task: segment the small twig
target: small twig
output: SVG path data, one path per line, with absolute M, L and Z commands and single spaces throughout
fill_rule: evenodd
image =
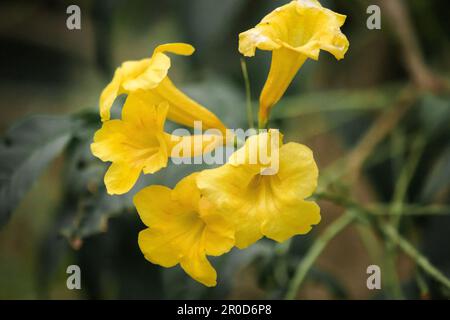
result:
M 290 300 L 294 299 L 303 281 L 316 260 L 325 248 L 329 242 L 355 219 L 355 216 L 352 211 L 348 211 L 341 216 L 328 226 L 324 232 L 320 236 L 316 238 L 313 244 L 298 266 L 289 287 L 286 295 L 286 299 Z

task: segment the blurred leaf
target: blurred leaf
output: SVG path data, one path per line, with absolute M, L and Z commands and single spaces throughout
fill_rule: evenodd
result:
M 178 5 L 180 8 L 180 19 L 182 19 L 189 33 L 190 37 L 194 39 L 194 42 L 202 46 L 209 45 L 217 43 L 217 39 L 222 39 L 230 29 L 230 22 L 235 19 L 242 7 L 246 5 L 246 1 L 240 0 L 210 1 L 211 0 L 192 0 Z
M 379 110 L 390 106 L 392 100 L 397 91 L 397 85 L 392 85 L 381 88 L 358 90 L 338 90 L 314 92 L 301 94 L 295 97 L 287 97 L 276 106 L 274 107 L 271 118 L 275 119 L 282 119 L 302 116 L 308 114 L 335 111 L 368 111 Z
M 119 299 L 162 299 L 163 295 L 161 274 L 163 269 L 150 263 L 145 259 L 138 246 L 137 239 L 139 232 L 143 227 L 136 214 L 130 214 L 111 219 L 109 224 L 110 232 L 91 237 L 85 240 L 83 246 L 76 253 L 80 267 L 84 270 L 83 282 L 84 288 L 83 293 L 87 294 L 89 298 L 106 299 L 114 298 Z
M 92 128 L 83 127 L 83 133 L 82 140 L 75 140 L 68 149 L 68 155 L 66 164 L 64 181 L 65 189 L 65 194 L 62 207 L 62 210 L 67 212 L 68 219 L 61 229 L 61 234 L 74 244 L 86 237 L 106 231 L 108 219 L 123 212 L 126 208 L 130 207 L 130 201 L 127 197 L 109 196 L 106 192 L 103 181 L 103 177 L 108 164 L 103 163 L 98 159 L 93 156 L 90 150 L 90 146 L 94 132 Z
M 204 81 L 182 88 L 186 93 L 205 106 L 218 116 L 229 128 L 242 128 L 246 123 L 246 119 L 245 98 L 242 92 L 230 82 L 224 79 L 217 77 L 207 77 Z
M 36 273 L 37 275 L 35 279 L 36 283 L 36 291 L 40 299 L 49 299 L 50 296 L 52 280 L 55 280 L 57 272 L 61 266 L 62 261 L 66 255 L 69 247 L 67 241 L 59 235 L 59 230 L 64 221 L 67 217 L 65 211 L 59 211 L 55 219 L 38 246 Z
M 419 114 L 418 119 L 419 117 L 420 124 L 423 128 L 428 136 L 433 137 L 437 136 L 443 133 L 447 133 L 449 128 L 450 114 L 450 97 L 441 97 L 430 94 L 425 94 L 421 99 L 418 112 Z
M 422 200 L 428 202 L 433 200 L 439 192 L 446 188 L 448 189 L 450 185 L 450 146 L 447 146 L 441 156 L 436 162 L 433 166 L 431 173 L 427 176 L 426 181 L 423 187 L 421 196 Z
M 33 116 L 22 121 L 17 124 L 8 131 L 0 147 L 0 226 L 4 225 L 9 218 L 11 213 L 42 172 L 58 154 L 60 154 L 71 138 L 71 131 L 73 127 L 73 121 L 70 117 L 64 116 Z

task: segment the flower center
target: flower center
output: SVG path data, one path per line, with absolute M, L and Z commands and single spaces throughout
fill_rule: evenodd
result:
M 248 185 L 247 191 L 250 196 L 257 201 L 271 199 L 275 197 L 275 189 L 280 180 L 280 178 L 276 175 L 269 175 L 271 176 L 266 175 L 256 174 L 252 179 Z

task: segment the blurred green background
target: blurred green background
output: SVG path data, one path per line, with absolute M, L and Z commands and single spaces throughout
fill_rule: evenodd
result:
M 449 298 L 450 250 L 449 182 L 450 178 L 450 96 L 449 92 L 450 42 L 449 4 L 446 0 L 372 1 L 321 0 L 323 5 L 347 16 L 343 31 L 350 40 L 350 48 L 344 60 L 338 62 L 324 51 L 318 62 L 309 60 L 300 71 L 283 100 L 274 110 L 271 126 L 280 128 L 288 141 L 304 143 L 314 151 L 321 173 L 317 196 L 322 210 L 322 223 L 308 235 L 296 237 L 281 246 L 265 239 L 245 250 L 234 249 L 230 254 L 212 260 L 219 273 L 218 287 L 209 290 L 189 278 L 180 268 L 164 269 L 146 262 L 137 245 L 137 233 L 144 228 L 131 204 L 132 194 L 144 186 L 156 183 L 172 186 L 188 172 L 200 170 L 199 166 L 173 166 L 141 179 L 131 195 L 107 196 L 101 179 L 107 166 L 89 153 L 89 144 L 100 123 L 97 113 L 99 94 L 121 62 L 150 56 L 156 45 L 169 42 L 189 42 L 198 49 L 192 57 L 174 57 L 170 75 L 175 84 L 214 112 L 230 127 L 245 127 L 245 93 L 237 36 L 257 23 L 265 14 L 288 1 L 256 0 L 79 1 L 82 30 L 68 30 L 66 8 L 73 2 L 60 0 L 34 1 L 15 0 L 0 3 L 0 133 L 0 299 L 219 298 L 283 298 L 289 292 L 302 299 Z M 255 57 L 247 60 L 253 98 L 256 102 L 266 77 L 270 63 L 270 53 L 259 51 Z M 383 290 L 368 290 L 366 268 L 372 264 L 381 265 Z M 82 272 L 82 290 L 68 290 L 66 269 L 69 264 L 79 264 Z M 366 7 L 377 3 L 382 9 L 382 30 L 368 30 Z M 341 230 L 332 222 L 346 214 L 358 216 Z M 412 251 L 394 239 L 399 235 L 416 249 Z M 433 266 L 430 270 L 423 266 L 423 257 Z

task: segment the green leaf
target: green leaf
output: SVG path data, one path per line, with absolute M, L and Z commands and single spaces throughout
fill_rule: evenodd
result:
M 55 116 L 34 116 L 29 118 L 25 119 L 14 126 L 8 131 L 0 147 L 0 227 L 4 225 L 8 220 L 12 212 L 43 171 L 58 154 L 60 154 L 71 138 L 71 131 L 73 123 L 71 117 Z

